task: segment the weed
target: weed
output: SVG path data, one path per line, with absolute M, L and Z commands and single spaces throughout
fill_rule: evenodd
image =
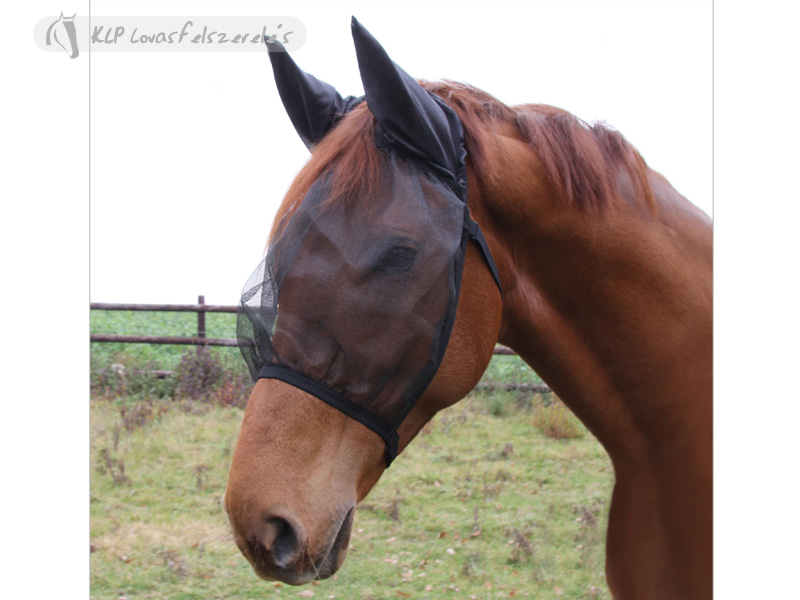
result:
M 118 357 L 112 357 L 112 362 L 110 366 L 106 366 L 93 355 L 90 362 L 90 389 L 93 394 L 109 396 L 125 396 L 127 393 L 127 369 L 125 365 L 124 359 L 113 360 Z
M 114 459 L 108 448 L 100 448 L 96 469 L 97 472 L 103 475 L 110 474 L 115 484 L 124 484 L 130 482 L 125 472 L 125 466 L 122 458 Z
M 174 393 L 174 382 L 155 369 L 159 366 L 151 361 L 139 361 L 123 352 L 112 355 L 110 365 L 102 360 L 103 354 L 97 354 L 93 352 L 90 364 L 90 390 L 93 395 L 111 398 L 164 398 L 171 397 Z
M 502 449 L 498 451 L 487 454 L 487 459 L 491 461 L 507 460 L 514 456 L 514 451 L 512 443 L 506 443 Z
M 579 567 L 584 568 L 599 567 L 600 557 L 597 552 L 597 548 L 601 545 L 601 540 L 603 533 L 599 525 L 599 518 L 601 513 L 602 501 L 596 501 L 592 506 L 588 507 L 583 505 L 573 506 L 572 513 L 579 515 L 575 520 L 578 525 L 578 531 L 575 537 L 575 541 L 579 542 L 577 548 L 579 552 Z
M 399 507 L 402 499 L 399 495 L 396 495 L 389 506 L 387 507 L 386 511 L 387 517 L 393 521 L 401 522 L 400 515 Z
M 506 400 L 505 395 L 496 393 L 491 395 L 489 401 L 489 412 L 492 416 L 499 417 L 504 416 L 507 412 L 507 404 Z
M 529 412 L 536 404 L 540 404 L 542 400 L 542 394 L 518 393 L 514 399 L 515 408 L 520 411 Z
M 467 578 L 472 578 L 476 576 L 483 575 L 483 570 L 481 567 L 484 562 L 484 555 L 481 553 L 472 553 L 467 555 L 464 561 L 461 572 L 462 575 Z
M 118 451 L 120 437 L 122 429 L 119 423 L 114 425 L 112 432 L 114 452 Z
M 180 398 L 187 398 L 195 400 L 208 397 L 213 389 L 221 380 L 223 373 L 222 367 L 217 356 L 206 348 L 199 347 L 185 353 L 174 372 L 173 377 L 176 383 L 176 396 Z
M 534 547 L 530 539 L 531 532 L 528 530 L 521 531 L 514 528 L 512 540 L 508 543 L 512 546 L 509 562 L 513 564 L 518 564 L 531 561 L 534 555 Z
M 474 538 L 480 536 L 482 532 L 482 528 L 481 521 L 479 517 L 479 511 L 476 505 L 473 512 L 473 529 L 470 537 Z
M 198 490 L 204 490 L 207 479 L 206 471 L 207 472 L 209 468 L 207 465 L 201 463 L 194 468 L 194 472 L 197 477 L 196 486 Z
M 438 421 L 438 424 L 441 428 L 441 432 L 445 434 L 450 434 L 454 425 L 457 427 L 460 425 L 466 424 L 468 420 L 467 414 L 463 412 L 455 415 L 451 413 L 441 416 Z M 431 423 L 429 426 L 431 433 L 433 430 L 433 426 Z
M 483 487 L 482 489 L 484 502 L 499 496 L 503 489 L 504 485 L 504 481 L 493 478 L 488 473 L 484 473 L 483 478 Z
M 587 596 L 586 597 L 590 600 L 594 600 L 603 597 L 604 595 L 602 590 L 596 586 L 590 586 L 587 592 Z
M 129 396 L 146 399 L 153 398 L 170 398 L 174 396 L 175 392 L 175 382 L 172 378 L 163 376 L 157 369 L 158 365 L 148 363 L 137 369 L 130 372 L 128 376 Z
M 185 564 L 177 552 L 172 549 L 162 549 L 157 552 L 163 557 L 164 563 L 167 568 L 181 579 L 186 579 L 188 572 Z
M 548 438 L 559 439 L 579 439 L 583 437 L 584 433 L 576 418 L 560 400 L 555 399 L 550 405 L 542 404 L 535 407 L 534 412 L 534 426 Z
M 221 383 L 210 395 L 213 401 L 220 406 L 229 406 L 241 408 L 245 408 L 252 389 L 253 385 L 249 377 L 229 371 L 225 371 L 222 376 Z
M 157 419 L 160 419 L 168 410 L 167 406 L 163 404 L 156 406 L 152 399 L 135 403 L 129 406 L 124 404 L 119 407 L 120 414 L 124 428 L 130 432 L 136 429 L 145 427 Z M 118 444 L 118 435 L 115 436 L 115 449 Z

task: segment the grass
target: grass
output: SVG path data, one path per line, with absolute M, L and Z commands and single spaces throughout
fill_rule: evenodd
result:
M 598 443 L 555 398 L 510 393 L 477 392 L 437 416 L 390 468 L 357 510 L 349 555 L 341 571 L 332 579 L 298 588 L 258 579 L 234 544 L 220 502 L 244 410 L 219 392 L 222 382 L 204 396 L 194 398 L 174 383 L 130 393 L 109 375 L 112 386 L 96 388 L 91 400 L 91 597 L 96 599 L 327 598 L 374 600 L 386 598 L 471 599 L 534 598 L 609 598 L 603 571 L 605 528 L 613 476 L 609 460 Z M 162 360 L 132 346 L 101 357 L 106 345 L 94 344 L 92 370 L 110 372 L 107 360 L 124 361 L 129 371 Z M 486 377 L 494 380 L 537 381 L 536 376 L 515 357 L 495 357 Z M 142 346 L 154 354 L 178 352 L 166 368 L 178 368 L 187 349 Z M 179 331 L 159 329 L 158 335 L 179 335 Z M 128 328 L 108 333 L 139 333 Z M 228 338 L 229 332 L 208 334 Z M 228 395 L 247 394 L 241 389 Z
M 320 598 L 506 598 L 521 597 L 608 598 L 603 577 L 604 533 L 612 476 L 607 458 L 591 436 L 569 440 L 552 440 L 536 429 L 535 411 L 512 408 L 506 416 L 492 416 L 483 397 L 470 397 L 438 416 L 396 462 L 358 509 L 350 554 L 337 578 L 301 589 L 258 580 L 233 543 L 220 501 L 243 412 L 240 408 L 161 401 L 128 403 L 124 400 L 93 398 L 91 413 L 91 598 L 229 598 L 298 597 L 305 590 Z M 131 413 L 147 415 L 133 421 Z

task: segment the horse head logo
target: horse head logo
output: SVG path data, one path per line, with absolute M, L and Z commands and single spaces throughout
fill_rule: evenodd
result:
M 50 25 L 46 34 L 46 46 L 57 44 L 68 54 L 71 59 L 77 58 L 79 54 L 75 24 L 76 13 L 70 17 L 65 17 L 62 12 L 59 18 Z

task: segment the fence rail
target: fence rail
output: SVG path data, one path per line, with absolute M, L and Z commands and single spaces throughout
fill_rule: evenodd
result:
M 91 334 L 90 338 L 90 342 L 158 344 L 186 345 L 205 346 L 223 346 L 234 347 L 238 345 L 237 340 L 225 338 L 190 337 L 170 336 L 119 335 L 113 334 Z
M 238 345 L 236 339 L 224 338 L 210 338 L 206 337 L 205 318 L 205 313 L 237 313 L 237 306 L 215 305 L 205 304 L 205 296 L 199 295 L 197 304 L 141 304 L 119 303 L 90 303 L 90 310 L 119 311 L 190 312 L 197 313 L 197 336 L 156 336 L 134 335 L 100 334 L 90 334 L 90 341 L 100 343 L 136 343 L 234 347 Z M 498 344 L 494 350 L 494 355 L 515 355 L 514 351 L 505 346 Z
M 120 311 L 193 312 L 197 314 L 197 336 L 162 336 L 99 334 L 90 334 L 90 341 L 97 343 L 129 343 L 237 347 L 237 339 L 219 338 L 210 338 L 206 337 L 205 317 L 206 313 L 237 313 L 237 306 L 213 305 L 205 304 L 204 295 L 199 295 L 197 304 L 139 304 L 117 303 L 90 303 L 90 310 Z M 551 393 L 550 389 L 546 384 L 530 383 L 516 383 L 480 382 L 475 389 L 514 391 L 537 393 Z M 514 351 L 504 345 L 496 344 L 494 351 L 494 355 L 517 355 Z M 153 373 L 160 377 L 171 376 L 172 371 L 158 371 Z
M 89 307 L 93 310 L 128 311 L 151 311 L 174 312 L 204 312 L 233 313 L 237 312 L 237 306 L 214 305 L 204 304 L 204 296 L 198 296 L 198 304 L 137 304 L 115 303 L 91 303 Z

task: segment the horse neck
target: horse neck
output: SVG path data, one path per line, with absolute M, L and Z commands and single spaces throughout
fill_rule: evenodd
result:
M 654 195 L 653 206 L 635 197 L 637 193 L 622 169 L 619 178 L 620 198 L 594 209 L 563 198 L 550 186 L 541 161 L 529 146 L 515 138 L 502 136 L 496 139 L 488 167 L 470 179 L 470 207 L 485 233 L 501 274 L 505 294 L 500 341 L 514 349 L 550 386 L 600 440 L 614 459 L 615 452 L 637 456 L 648 446 L 684 427 L 683 418 L 697 423 L 696 411 L 710 411 L 711 379 L 711 249 L 710 220 L 678 194 L 660 175 L 648 170 L 648 180 Z

